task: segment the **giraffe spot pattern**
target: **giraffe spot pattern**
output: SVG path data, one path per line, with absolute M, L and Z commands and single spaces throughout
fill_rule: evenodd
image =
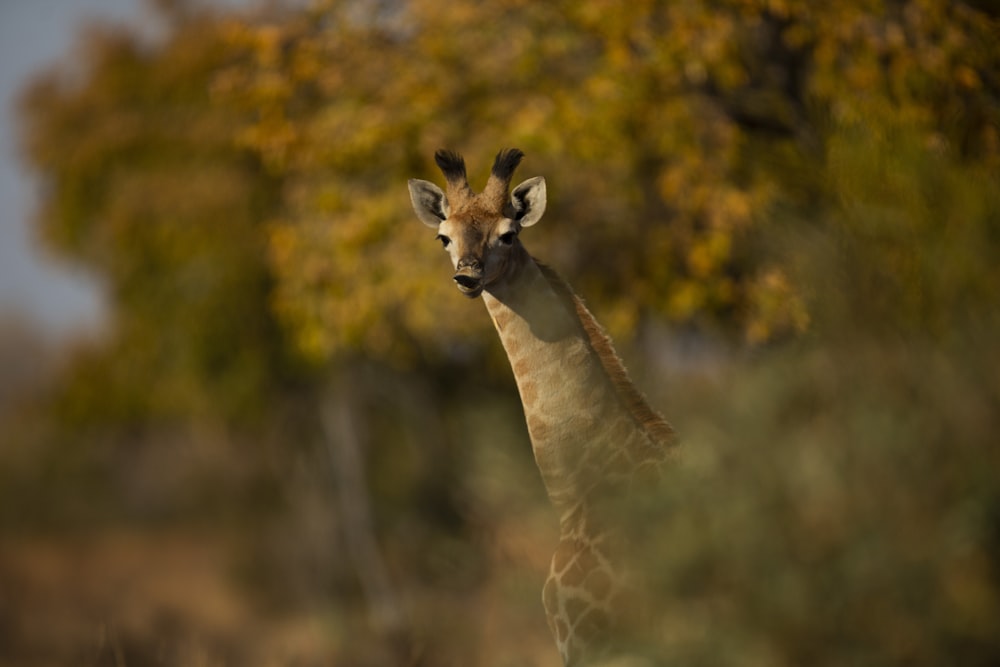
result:
M 501 331 L 508 326 L 513 318 L 512 313 L 505 310 L 501 310 L 493 317 L 497 330 Z
M 542 598 L 544 607 L 549 614 L 554 614 L 558 612 L 558 584 L 554 577 L 550 576 L 543 589 L 543 593 Z
M 585 611 L 588 609 L 589 605 L 586 601 L 578 597 L 572 597 L 565 600 L 564 606 L 566 611 L 567 619 L 571 625 L 576 625 L 578 621 Z
M 561 619 L 555 619 L 555 634 L 559 643 L 565 643 L 569 637 L 570 633 L 570 629 L 566 622 Z
M 552 571 L 556 574 L 561 574 L 574 557 L 578 547 L 570 540 L 562 540 L 559 544 L 553 556 L 552 563 Z
M 548 433 L 549 427 L 541 418 L 533 415 L 533 416 L 528 417 L 527 422 L 530 436 L 534 439 L 544 439 Z
M 538 397 L 538 392 L 537 383 L 530 381 L 525 381 L 522 385 L 520 390 L 523 404 L 524 403 L 527 407 L 535 403 Z
M 591 549 L 588 546 L 586 549 L 579 551 L 571 564 L 560 577 L 560 584 L 565 586 L 574 587 L 579 587 L 591 572 L 600 566 L 600 562 Z

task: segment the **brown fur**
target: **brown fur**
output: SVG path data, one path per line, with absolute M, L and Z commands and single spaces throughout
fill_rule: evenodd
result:
M 440 149 L 435 154 L 435 161 L 446 178 L 448 201 L 454 212 L 477 205 L 481 208 L 474 217 L 487 218 L 502 212 L 507 200 L 511 180 L 516 169 L 525 154 L 518 149 L 502 149 L 496 156 L 487 183 L 481 195 L 476 195 L 469 184 L 464 159 L 460 154 L 446 149 Z
M 466 167 L 462 155 L 445 149 L 441 149 L 436 152 L 434 157 L 436 163 L 446 178 L 448 201 L 453 208 L 461 208 L 473 195 L 467 180 Z
M 523 152 L 518 149 L 503 149 L 496 155 L 489 179 L 482 194 L 489 206 L 497 211 L 501 211 L 507 202 L 509 187 L 515 170 L 524 156 Z
M 675 431 L 671 425 L 649 405 L 642 393 L 632 383 L 623 364 L 614 349 L 611 340 L 581 300 L 555 271 L 546 265 L 536 260 L 537 265 L 548 282 L 558 296 L 571 306 L 576 314 L 589 346 L 599 359 L 616 394 L 633 418 L 650 436 L 652 440 L 666 447 L 676 446 Z

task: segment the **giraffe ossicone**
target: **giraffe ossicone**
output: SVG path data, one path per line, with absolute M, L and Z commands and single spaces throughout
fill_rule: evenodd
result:
M 519 241 L 520 230 L 538 222 L 546 208 L 546 187 L 542 176 L 529 179 L 510 189 L 513 174 L 524 155 L 518 148 L 498 152 L 485 188 L 478 194 L 469 185 L 463 158 L 454 152 L 439 150 L 434 159 L 446 178 L 446 189 L 419 178 L 408 181 L 411 200 L 418 219 L 435 230 L 452 261 L 456 287 L 469 298 L 482 296 L 509 359 L 523 405 L 534 455 L 550 500 L 559 516 L 560 538 L 542 594 L 547 619 L 565 665 L 574 667 L 595 659 L 613 643 L 633 602 L 627 538 L 611 515 L 621 501 L 642 490 L 676 451 L 674 430 L 647 402 L 630 380 L 607 335 L 581 301 L 555 272 L 534 259 Z

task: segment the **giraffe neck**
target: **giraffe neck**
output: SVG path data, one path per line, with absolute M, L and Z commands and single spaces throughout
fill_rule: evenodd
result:
M 582 303 L 552 271 L 537 263 L 520 245 L 504 280 L 488 287 L 483 297 L 513 369 L 523 406 L 535 458 L 551 501 L 559 514 L 563 532 L 579 530 L 585 518 L 587 502 L 597 487 L 632 476 L 645 460 L 663 461 L 673 430 L 649 407 L 628 379 L 608 340 Z

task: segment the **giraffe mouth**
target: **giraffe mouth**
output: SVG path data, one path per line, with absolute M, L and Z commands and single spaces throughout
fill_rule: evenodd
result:
M 463 273 L 458 273 L 453 278 L 460 292 L 470 298 L 474 298 L 480 295 L 483 290 L 483 283 L 481 277 L 476 276 Z

